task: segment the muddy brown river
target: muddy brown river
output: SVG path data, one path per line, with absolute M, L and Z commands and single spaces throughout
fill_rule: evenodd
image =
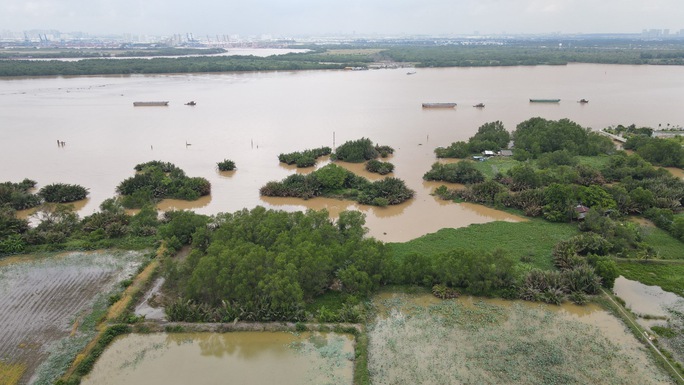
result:
M 60 77 L 0 79 L 0 165 L 0 180 L 17 182 L 27 177 L 38 181 L 38 187 L 57 182 L 80 184 L 90 189 L 90 197 L 77 208 L 82 216 L 94 213 L 103 200 L 115 195 L 116 185 L 133 174 L 134 165 L 152 160 L 170 161 L 185 170 L 188 175 L 205 177 L 212 183 L 212 195 L 194 202 L 168 201 L 160 203 L 160 209 L 191 209 L 206 215 L 260 206 L 288 210 L 327 208 L 333 216 L 344 208 L 364 211 L 371 235 L 385 241 L 403 241 L 446 227 L 459 227 L 496 220 L 518 221 L 518 217 L 473 205 L 444 203 L 429 195 L 436 184 L 425 184 L 421 178 L 435 160 L 433 148 L 471 137 L 482 123 L 501 120 L 511 132 L 519 122 L 537 116 L 552 119 L 568 118 L 593 129 L 619 124 L 656 127 L 660 124 L 683 125 L 684 67 L 574 64 L 565 66 L 421 69 L 413 76 L 406 76 L 406 70 L 270 72 L 131 76 Z M 402 179 L 417 193 L 415 199 L 398 206 L 385 208 L 361 206 L 351 202 L 323 199 L 267 199 L 259 196 L 258 189 L 270 180 L 279 180 L 296 171 L 278 164 L 277 154 L 324 146 L 334 146 L 363 137 L 396 148 L 390 160 L 397 166 L 393 175 Z M 422 109 L 422 102 L 457 102 L 455 109 Z M 216 163 L 225 159 L 236 161 L 237 172 L 218 173 Z M 168 107 L 133 107 L 133 101 L 169 101 Z M 529 98 L 562 98 L 559 104 L 529 103 Z M 472 108 L 472 104 L 485 103 L 485 108 Z M 590 101 L 586 105 L 576 102 L 583 97 Z M 190 100 L 197 101 L 195 106 L 183 105 Z M 347 166 L 360 172 L 357 165 Z

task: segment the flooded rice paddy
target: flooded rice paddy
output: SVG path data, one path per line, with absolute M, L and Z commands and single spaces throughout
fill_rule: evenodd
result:
M 58 366 L 68 365 L 73 356 L 60 363 L 55 361 L 60 359 L 59 355 L 76 352 L 86 344 L 92 336 L 88 331 L 82 331 L 81 326 L 86 323 L 93 329 L 95 320 L 89 317 L 95 306 L 106 308 L 106 294 L 113 289 L 116 283 L 135 272 L 142 259 L 140 253 L 128 252 L 96 252 L 92 253 L 67 253 L 54 256 L 25 256 L 4 262 L 0 267 L 0 363 L 7 366 L 18 365 L 24 368 L 19 383 L 52 383 L 51 375 L 59 371 Z M 52 361 L 47 358 L 55 353 Z M 37 369 L 42 362 L 44 369 Z
M 56 77 L 1 79 L 0 118 L 5 128 L 0 133 L 0 163 L 18 165 L 0 170 L 0 180 L 19 181 L 27 177 L 38 181 L 38 187 L 57 182 L 79 184 L 89 188 L 91 198 L 76 208 L 81 216 L 95 212 L 102 201 L 115 195 L 116 185 L 133 174 L 134 165 L 152 160 L 171 161 L 191 176 L 206 177 L 212 184 L 212 196 L 194 202 L 166 201 L 159 204 L 161 209 L 191 209 L 203 214 L 234 211 L 259 205 L 286 210 L 327 209 L 333 213 L 347 208 L 365 212 L 370 235 L 385 241 L 403 241 L 446 227 L 459 227 L 496 220 L 521 220 L 511 215 L 462 204 L 445 204 L 430 195 L 435 185 L 423 183 L 422 176 L 435 160 L 433 148 L 471 137 L 483 123 L 501 120 L 511 132 L 519 122 L 537 116 L 549 119 L 568 118 L 593 129 L 619 124 L 656 127 L 660 124 L 684 125 L 679 106 L 683 103 L 684 68 L 672 66 L 631 66 L 575 64 L 564 66 L 420 69 L 415 76 L 406 76 L 404 70 L 348 71 L 299 71 L 131 76 Z M 416 193 L 415 199 L 398 206 L 383 208 L 361 206 L 352 202 L 328 200 L 263 199 L 257 190 L 270 180 L 280 180 L 297 170 L 279 165 L 277 154 L 324 146 L 334 146 L 363 137 L 396 148 L 390 160 L 396 167 L 393 175 L 404 180 Z M 422 109 L 421 103 L 432 100 L 457 102 L 456 109 L 441 111 Z M 133 101 L 169 100 L 169 107 L 133 108 Z M 529 98 L 541 95 L 561 98 L 561 103 L 551 105 L 529 104 Z M 215 163 L 229 158 L 237 164 L 237 172 L 219 173 Z M 586 106 L 576 102 L 582 97 L 591 100 Z M 487 104 L 482 110 L 470 107 L 480 102 Z M 198 103 L 192 107 L 183 105 L 191 99 Z M 355 172 L 364 173 L 357 165 L 349 165 Z M 56 146 L 56 140 L 64 141 L 66 146 Z
M 353 368 L 353 336 L 330 333 L 308 333 L 296 334 L 284 332 L 231 332 L 227 333 L 183 333 L 131 334 L 117 338 L 105 351 L 90 374 L 82 380 L 84 385 L 165 384 L 183 384 L 206 385 L 223 383 L 251 385 L 276 384 L 289 385 L 317 385 L 321 384 L 348 385 L 352 384 Z
M 541 305 L 522 302 L 465 298 L 443 301 L 434 299 L 427 295 L 384 294 L 375 299 L 381 315 L 369 326 L 369 370 L 374 384 L 438 384 L 455 383 L 520 384 L 561 383 L 644 384 L 671 384 L 671 379 L 656 367 L 643 347 L 615 317 L 595 306 L 582 307 L 580 313 L 573 307 Z

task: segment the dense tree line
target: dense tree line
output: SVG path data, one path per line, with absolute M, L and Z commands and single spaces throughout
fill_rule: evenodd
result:
M 75 58 L 94 58 L 117 57 L 142 57 L 165 56 L 207 55 L 217 54 L 227 52 L 222 48 L 187 48 L 167 47 L 165 48 L 149 48 L 133 50 L 124 48 L 114 49 L 76 49 L 70 50 L 30 49 L 10 50 L 7 52 L 0 52 L 0 59 L 19 59 L 40 58 L 44 59 Z
M 335 55 L 328 56 L 326 62 L 318 62 L 319 57 L 295 56 L 282 55 L 266 57 L 244 56 L 211 56 L 168 58 L 153 58 L 148 60 L 130 59 L 105 60 L 101 59 L 87 59 L 76 61 L 61 61 L 57 60 L 43 61 L 15 60 L 0 60 L 0 76 L 65 76 L 119 74 L 144 74 L 185 73 L 242 71 L 308 70 L 321 69 L 342 69 L 348 66 L 363 65 L 359 63 L 333 62 Z
M 493 66 L 546 65 L 565 65 L 569 63 L 633 64 L 656 64 L 679 65 L 684 64 L 684 47 L 651 47 L 640 49 L 626 46 L 622 48 L 615 47 L 616 42 L 612 42 L 610 46 L 595 47 L 589 46 L 578 46 L 583 43 L 576 41 L 566 42 L 564 49 L 558 49 L 559 41 L 552 42 L 546 41 L 542 43 L 533 42 L 511 43 L 499 45 L 460 45 L 393 47 L 383 51 L 383 55 L 395 61 L 418 63 L 417 67 L 470 67 Z M 568 49 L 568 44 L 573 47 Z
M 320 196 L 336 197 L 355 200 L 362 204 L 381 206 L 393 205 L 401 203 L 413 197 L 414 192 L 408 188 L 402 180 L 395 178 L 386 178 L 382 180 L 371 182 L 335 164 L 330 164 L 307 175 L 295 174 L 289 176 L 280 182 L 275 181 L 269 182 L 259 190 L 262 196 L 283 197 L 294 197 L 308 199 Z
M 437 41 L 398 44 L 368 43 L 357 47 L 349 46 L 341 48 L 381 48 L 380 52 L 364 54 L 339 52 L 341 46 L 321 47 L 309 47 L 309 52 L 266 57 L 242 56 L 203 56 L 172 58 L 155 58 L 148 60 L 125 59 L 117 60 L 88 59 L 75 62 L 56 61 L 0 60 L 0 76 L 38 76 L 116 74 L 172 73 L 324 69 L 341 69 L 346 67 L 365 66 L 372 61 L 387 60 L 408 63 L 421 67 L 455 67 L 533 65 L 564 65 L 570 63 L 641 64 L 684 65 L 684 46 L 659 46 L 657 42 L 651 42 L 645 47 L 643 41 L 572 41 L 552 40 L 540 42 L 520 41 L 507 41 L 501 44 L 455 44 L 451 42 L 441 43 Z M 167 51 L 163 50 L 131 50 L 113 54 L 125 56 L 192 55 L 197 52 L 175 49 Z M 43 55 L 45 57 L 82 57 L 89 54 L 79 52 L 61 52 Z M 91 53 L 100 58 L 110 53 Z M 26 55 L 42 55 L 36 51 L 30 51 Z M 326 48 L 335 49 L 337 52 L 329 52 Z M 558 49 L 559 43 L 564 44 L 562 49 Z M 201 50 L 205 55 L 209 51 Z
M 171 198 L 189 200 L 195 200 L 202 196 L 209 195 L 211 190 L 210 182 L 204 178 L 198 177 L 187 177 L 184 171 L 171 163 L 158 161 L 146 162 L 135 166 L 136 175 L 126 179 L 119 184 L 116 190 L 123 196 L 123 205 L 128 208 L 138 208 L 165 198 Z

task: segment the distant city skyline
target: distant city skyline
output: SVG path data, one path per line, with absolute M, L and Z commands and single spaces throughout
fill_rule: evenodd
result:
M 375 0 L 351 0 L 334 2 L 322 0 L 255 0 L 248 2 L 205 0 L 188 1 L 168 0 L 3 0 L 0 4 L 0 28 L 6 31 L 57 30 L 63 33 L 82 32 L 94 35 L 122 34 L 153 35 L 157 36 L 192 33 L 197 36 L 236 35 L 310 36 L 315 35 L 397 35 L 540 34 L 639 33 L 658 30 L 678 34 L 684 27 L 684 7 L 679 0 L 605 0 L 600 2 L 584 0 L 396 0 L 392 2 Z

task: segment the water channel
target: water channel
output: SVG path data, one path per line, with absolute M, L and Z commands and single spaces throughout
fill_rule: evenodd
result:
M 660 124 L 684 125 L 684 93 L 684 67 L 573 64 L 564 66 L 420 69 L 410 77 L 401 69 L 358 71 L 289 71 L 240 73 L 20 78 L 0 78 L 0 165 L 0 180 L 17 182 L 27 178 L 38 181 L 38 187 L 57 182 L 83 185 L 90 189 L 90 197 L 78 208 L 80 216 L 94 213 L 102 201 L 115 195 L 116 185 L 133 174 L 135 164 L 155 160 L 173 162 L 191 176 L 205 177 L 212 183 L 212 195 L 195 202 L 167 201 L 159 205 L 164 209 L 192 209 L 205 215 L 261 206 L 288 210 L 327 208 L 334 215 L 345 208 L 364 211 L 371 235 L 384 241 L 404 241 L 446 227 L 459 227 L 496 220 L 519 221 L 518 217 L 474 205 L 444 203 L 430 195 L 436 184 L 422 182 L 422 176 L 435 160 L 433 148 L 471 137 L 481 124 L 500 119 L 511 132 L 519 122 L 537 116 L 552 119 L 568 118 L 594 130 L 618 124 L 656 127 Z M 394 147 L 395 176 L 402 179 L 417 193 L 415 199 L 398 206 L 383 208 L 361 206 L 351 202 L 323 199 L 310 200 L 261 198 L 257 190 L 268 181 L 279 180 L 296 171 L 278 164 L 277 154 L 324 146 L 332 147 L 363 137 Z M 457 102 L 455 109 L 437 110 L 420 108 L 422 102 Z M 238 170 L 229 174 L 216 171 L 216 163 L 225 159 L 235 160 Z M 133 107 L 133 101 L 169 101 L 169 107 Z M 529 98 L 561 98 L 558 104 L 530 103 Z M 586 105 L 576 102 L 583 97 L 590 101 Z M 193 99 L 197 106 L 183 105 Z M 484 102 L 485 108 L 471 107 Z

